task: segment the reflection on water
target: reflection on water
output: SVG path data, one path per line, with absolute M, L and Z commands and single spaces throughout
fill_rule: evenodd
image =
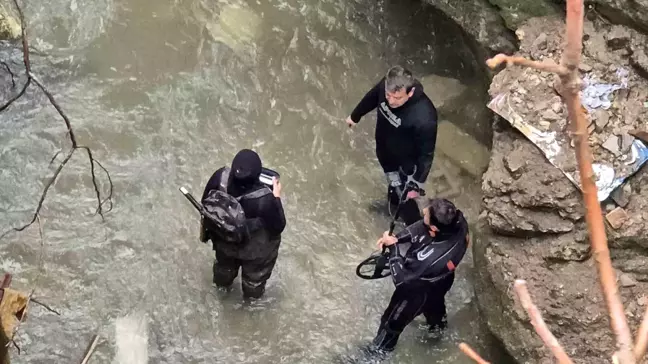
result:
M 42 213 L 45 247 L 44 274 L 38 273 L 40 246 L 37 226 L 6 238 L 0 249 L 2 269 L 14 273 L 14 286 L 28 290 L 38 281 L 36 295 L 63 313 L 58 318 L 34 306 L 18 337 L 23 349 L 21 363 L 59 363 L 79 360 L 90 337 L 97 331 L 105 340 L 91 361 L 108 364 L 115 355 L 115 320 L 131 314 L 148 320 L 151 363 L 324 363 L 371 340 L 393 287 L 389 280 L 363 281 L 354 276 L 355 265 L 371 252 L 378 236 L 388 227 L 388 218 L 375 208 L 382 204 L 386 188 L 373 150 L 373 113 L 351 132 L 343 123 L 344 117 L 387 68 L 392 41 L 405 27 L 390 17 L 388 5 L 366 1 L 320 0 L 316 5 L 300 0 L 227 1 L 185 0 L 76 0 L 27 4 L 33 46 L 52 56 L 33 56 L 34 69 L 48 85 L 70 117 L 82 144 L 92 147 L 96 157 L 110 171 L 115 190 L 114 208 L 104 221 L 94 215 L 94 196 L 84 155 L 75 155 L 50 193 Z M 211 284 L 212 248 L 198 242 L 197 214 L 177 190 L 182 185 L 198 195 L 210 174 L 247 146 L 258 150 L 266 165 L 281 172 L 284 188 L 284 205 L 288 221 L 277 265 L 264 299 L 249 305 L 241 302 L 237 279 L 232 293 L 218 292 Z M 47 163 L 58 150 L 66 147 L 64 125 L 42 95 L 33 89 L 0 117 L 0 213 L 2 230 L 27 220 L 52 169 Z M 458 271 L 459 278 L 448 297 L 451 329 L 441 343 L 426 342 L 417 322 L 408 327 L 391 362 L 426 363 L 470 363 L 455 347 L 464 340 L 495 361 L 495 352 L 476 316 L 470 282 L 471 260 L 468 256 Z M 426 190 L 453 198 L 471 220 L 476 217 L 479 201 L 479 180 L 439 151 Z M 444 41 L 431 34 L 431 45 L 408 59 L 417 73 L 449 73 L 434 50 Z M 18 69 L 20 52 L 5 48 L 0 55 Z

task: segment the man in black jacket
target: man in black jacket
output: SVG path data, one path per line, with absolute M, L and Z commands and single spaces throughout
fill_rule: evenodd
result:
M 237 198 L 262 189 L 267 189 L 266 193 L 256 193 L 257 197 L 251 198 L 243 197 L 239 202 L 245 214 L 248 239 L 241 244 L 234 244 L 221 241 L 211 236 L 203 223 L 201 228 L 204 242 L 211 238 L 216 257 L 213 267 L 213 280 L 216 285 L 223 288 L 231 286 L 238 273 L 239 268 L 242 268 L 242 288 L 245 298 L 258 298 L 262 296 L 265 290 L 265 285 L 271 274 L 277 259 L 281 236 L 286 224 L 283 208 L 280 196 L 281 188 L 281 183 L 274 178 L 272 191 L 258 180 L 262 169 L 260 157 L 253 151 L 245 148 L 237 153 L 229 169 L 225 167 L 218 169 L 210 178 L 204 190 L 202 198 L 203 205 L 210 191 L 226 186 L 227 193 Z M 223 180 L 224 175 L 228 175 L 227 180 Z
M 414 182 L 422 189 L 430 171 L 433 161 L 436 141 L 437 127 L 437 111 L 431 100 L 425 94 L 422 86 L 413 76 L 411 72 L 399 66 L 394 66 L 388 70 L 386 76 L 382 79 L 366 94 L 346 120 L 347 124 L 351 127 L 358 123 L 362 117 L 374 109 L 378 108 L 375 134 L 376 146 L 376 155 L 387 179 L 389 196 L 392 203 L 397 204 L 404 184 L 403 176 L 399 174 L 399 168 L 409 174 L 413 173 Z
M 389 262 L 392 278 L 396 287 L 389 304 L 382 317 L 378 332 L 373 342 L 374 348 L 383 351 L 392 351 L 405 327 L 421 313 L 425 316 L 430 332 L 438 336 L 447 326 L 445 295 L 454 283 L 454 270 L 465 254 L 469 241 L 467 223 L 462 213 L 450 201 L 443 199 L 429 200 L 428 206 L 423 209 L 423 219 L 409 226 L 394 237 L 385 232 L 378 242 L 379 247 L 388 246 L 390 256 Z

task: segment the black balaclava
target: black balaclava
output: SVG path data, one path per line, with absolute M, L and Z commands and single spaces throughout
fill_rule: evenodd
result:
M 234 193 L 244 190 L 255 184 L 258 180 L 262 170 L 262 163 L 258 154 L 250 149 L 241 149 L 232 160 L 229 185 L 234 187 Z

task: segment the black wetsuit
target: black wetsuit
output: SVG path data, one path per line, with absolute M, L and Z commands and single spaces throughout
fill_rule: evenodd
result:
M 431 330 L 443 330 L 447 325 L 445 295 L 452 286 L 454 279 L 454 268 L 460 261 L 447 263 L 451 255 L 455 256 L 454 260 L 460 260 L 463 256 L 467 247 L 467 240 L 468 228 L 467 223 L 461 212 L 457 211 L 459 215 L 453 226 L 438 232 L 436 237 L 432 238 L 422 220 L 409 226 L 397 235 L 398 242 L 390 248 L 390 265 L 391 275 L 396 288 L 391 298 L 389 305 L 382 316 L 378 332 L 373 343 L 380 349 L 388 351 L 393 350 L 403 329 L 419 315 L 423 314 Z M 403 244 L 411 244 L 405 255 L 401 255 Z M 451 250 L 447 250 L 449 246 L 454 246 Z
M 378 108 L 375 134 L 376 146 L 376 154 L 382 168 L 385 173 L 398 171 L 400 167 L 407 173 L 411 173 L 416 165 L 415 180 L 421 183 L 425 183 L 433 162 L 437 132 L 437 111 L 432 102 L 424 92 L 423 87 L 419 82 L 415 82 L 413 96 L 402 106 L 394 109 L 390 108 L 386 99 L 385 90 L 385 81 L 383 77 L 363 98 L 355 108 L 350 116 L 355 123 L 359 122 L 362 117 L 374 109 Z
M 258 298 L 264 293 L 266 282 L 270 277 L 277 259 L 281 236 L 286 224 L 282 203 L 280 198 L 270 193 L 255 199 L 242 199 L 240 203 L 246 216 L 246 225 L 251 238 L 247 243 L 234 245 L 212 240 L 216 258 L 213 268 L 213 281 L 219 286 L 230 286 L 238 274 L 238 270 L 242 267 L 242 287 L 244 295 L 248 297 Z M 235 197 L 241 196 L 259 189 L 268 187 L 259 182 L 244 186 L 237 185 L 230 180 L 227 185 L 228 193 Z M 204 200 L 210 190 L 219 188 L 224 167 L 214 173 L 206 185 L 202 198 Z

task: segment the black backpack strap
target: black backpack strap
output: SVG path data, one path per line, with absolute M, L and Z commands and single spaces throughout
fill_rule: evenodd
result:
M 237 198 L 237 200 L 248 199 L 256 199 L 264 196 L 268 194 L 273 193 L 272 192 L 269 188 L 265 186 L 261 188 L 247 194 L 241 196 Z
M 225 167 L 221 175 L 220 182 L 220 190 L 227 193 L 227 186 L 229 179 L 230 168 L 226 167 Z

